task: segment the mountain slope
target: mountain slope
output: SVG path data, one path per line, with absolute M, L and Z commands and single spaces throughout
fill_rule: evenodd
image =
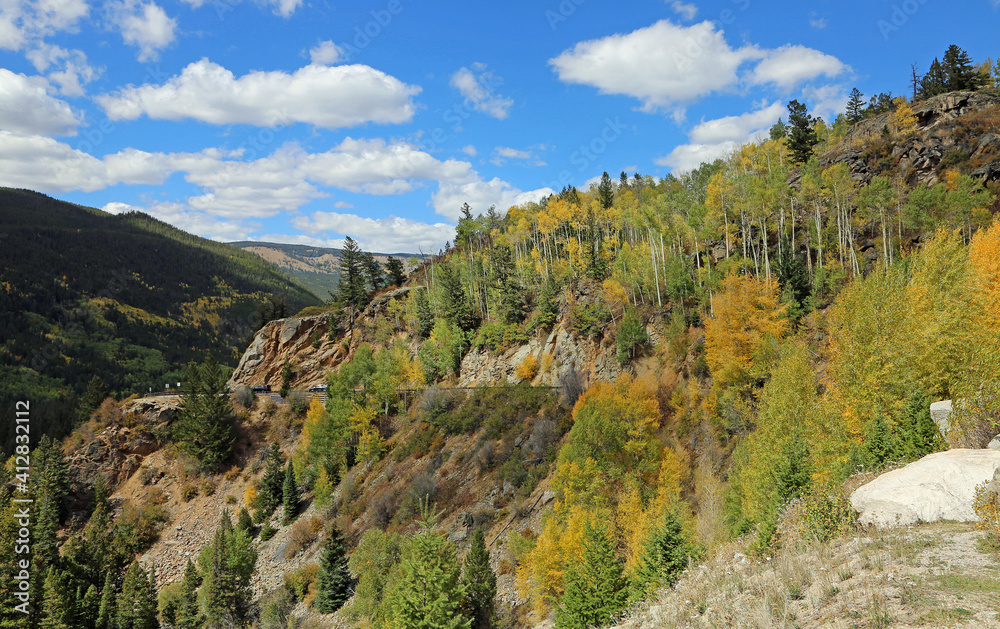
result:
M 283 273 L 251 253 L 193 236 L 139 212 L 116 215 L 59 201 L 32 191 L 0 189 L 0 331 L 0 390 L 5 398 L 29 399 L 38 410 L 36 430 L 57 436 L 63 433 L 75 410 L 75 399 L 98 374 L 110 392 L 122 396 L 179 381 L 184 364 L 211 354 L 221 363 L 232 365 L 256 326 L 257 305 L 270 295 L 282 295 L 292 311 L 320 303 L 316 297 Z M 9 434 L 0 436 L 6 446 Z M 4 403 L 5 412 L 14 406 Z
M 249 241 L 227 243 L 233 246 L 255 254 L 279 267 L 321 299 L 327 299 L 330 293 L 336 293 L 340 275 L 340 249 L 291 244 Z M 411 258 L 419 259 L 424 256 L 411 253 L 374 253 L 375 260 L 383 264 L 391 257 L 399 258 L 407 271 L 412 267 Z

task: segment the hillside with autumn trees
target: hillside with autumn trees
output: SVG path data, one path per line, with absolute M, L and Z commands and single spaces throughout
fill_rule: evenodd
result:
M 688 569 L 736 539 L 750 557 L 769 557 L 791 534 L 781 520 L 793 503 L 798 514 L 795 535 L 829 541 L 856 526 L 844 482 L 949 447 L 984 447 L 1000 429 L 1000 92 L 992 63 L 976 67 L 950 48 L 932 77 L 915 85 L 915 99 L 853 96 L 848 112 L 829 125 L 794 100 L 766 138 L 691 172 L 662 178 L 626 173 L 503 211 L 463 209 L 452 247 L 385 287 L 369 280 L 352 240 L 342 261 L 338 300 L 264 326 L 236 373 L 281 366 L 282 401 L 235 385 L 231 405 L 217 365 L 192 366 L 176 422 L 157 428 L 158 448 L 117 491 L 134 497 L 160 482 L 198 504 L 242 511 L 234 526 L 227 511 L 217 531 L 160 598 L 160 621 L 179 627 L 261 626 L 467 627 L 530 626 L 550 622 L 560 628 L 605 626 L 677 583 Z M 57 447 L 46 440 L 35 493 L 46 529 L 42 560 L 52 578 L 36 584 L 42 627 L 112 627 L 100 601 L 139 594 L 143 609 L 117 612 L 127 627 L 151 626 L 156 576 L 128 566 L 136 555 L 169 565 L 172 549 L 155 541 L 165 522 L 185 526 L 178 496 L 109 516 L 106 488 L 96 487 L 93 513 L 68 524 L 65 474 Z M 63 446 L 68 453 L 104 428 L 142 419 L 116 416 L 112 398 Z M 321 397 L 296 395 L 296 382 L 314 382 L 319 356 L 335 360 Z M 944 437 L 930 419 L 930 402 L 960 399 Z M 72 612 L 87 620 L 78 626 L 64 622 Z M 59 524 L 69 541 L 56 551 Z M 23 626 L 5 615 L 0 626 Z

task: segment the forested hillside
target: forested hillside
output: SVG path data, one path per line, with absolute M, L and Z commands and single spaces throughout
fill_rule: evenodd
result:
M 273 296 L 281 296 L 292 311 L 318 303 L 317 298 L 269 264 L 247 252 L 199 238 L 138 212 L 115 215 L 59 201 L 31 191 L 0 189 L 0 331 L 0 389 L 4 398 L 3 413 L 12 412 L 11 399 L 29 399 L 37 410 L 37 430 L 55 437 L 65 434 L 76 419 L 78 402 L 96 376 L 93 406 L 109 394 L 121 397 L 180 381 L 186 362 L 212 355 L 223 364 L 234 365 L 247 340 L 259 326 L 258 305 Z M 6 432 L 12 425 L 4 414 L 2 442 L 5 452 L 13 435 Z

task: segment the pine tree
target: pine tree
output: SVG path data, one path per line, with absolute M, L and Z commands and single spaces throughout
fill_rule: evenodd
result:
M 207 565 L 203 566 L 205 594 L 205 625 L 210 629 L 219 629 L 233 624 L 234 616 L 232 608 L 234 589 L 233 578 L 229 567 L 228 536 L 224 518 L 223 525 L 216 530 L 211 546 L 207 550 Z
M 182 589 L 175 616 L 176 618 L 175 629 L 198 629 L 204 622 L 199 608 L 197 592 L 201 580 L 193 563 L 188 559 L 182 583 Z
M 434 314 L 428 296 L 428 290 L 425 288 L 418 288 L 416 292 L 416 307 L 417 325 L 416 334 L 425 339 L 429 337 L 434 326 Z
M 947 84 L 947 76 L 941 64 L 936 57 L 930 65 L 928 71 L 921 79 L 919 93 L 920 97 L 926 99 L 948 91 Z
M 780 457 L 774 470 L 774 484 L 777 489 L 777 496 L 779 504 L 783 504 L 794 498 L 802 496 L 811 483 L 811 463 L 809 459 L 808 447 L 803 437 L 799 433 L 795 433 L 785 444 Z
M 72 617 L 72 602 L 65 579 L 61 578 L 59 571 L 54 566 L 49 568 L 43 585 L 44 598 L 42 602 L 42 619 L 40 625 L 41 629 L 71 629 Z
M 117 629 L 117 600 L 115 588 L 115 581 L 110 571 L 106 575 L 101 595 L 101 599 L 98 611 L 97 621 L 95 625 L 96 629 Z
M 396 628 L 401 629 L 470 629 L 469 619 L 459 613 L 459 607 L 465 592 L 460 582 L 460 568 L 454 548 L 444 534 L 430 530 L 431 523 L 425 515 L 422 530 L 409 541 L 410 546 L 399 568 L 399 575 L 394 585 L 392 607 Z
M 945 75 L 945 91 L 974 90 L 981 88 L 981 76 L 974 67 L 967 52 L 952 43 L 945 52 L 941 65 Z
M 253 505 L 256 509 L 257 521 L 261 521 L 274 512 L 281 500 L 284 481 L 284 469 L 285 461 L 277 442 L 271 444 L 265 464 L 265 472 L 258 486 L 258 492 Z
M 151 585 L 147 574 L 137 562 L 133 562 L 124 575 L 121 594 L 118 598 L 117 613 L 117 629 L 156 629 L 158 625 L 156 618 L 157 608 L 156 601 L 155 586 Z
M 384 272 L 382 267 L 371 252 L 364 252 L 361 257 L 362 263 L 362 268 L 366 279 L 371 287 L 371 290 L 376 292 L 382 288 L 384 279 Z
M 786 138 L 789 129 L 780 117 L 779 119 L 769 130 L 769 140 L 775 141 Z
M 588 629 L 592 627 L 602 627 L 610 624 L 625 607 L 628 601 L 628 581 L 621 564 L 614 554 L 614 544 L 607 532 L 606 525 L 589 523 L 585 525 L 583 557 L 565 572 L 565 591 L 556 614 L 556 628 L 561 629 Z
M 846 113 L 848 122 L 855 124 L 861 121 L 864 117 L 865 103 L 863 99 L 863 95 L 856 87 L 852 89 L 847 106 Z
M 236 525 L 236 529 L 245 531 L 249 533 L 253 528 L 253 522 L 249 512 L 244 506 L 240 511 L 238 516 L 238 520 Z
M 342 302 L 353 308 L 361 308 L 367 301 L 367 291 L 365 287 L 364 267 L 361 249 L 350 236 L 346 236 L 344 244 L 340 254 L 340 268 L 341 272 L 338 289 L 338 296 Z
M 88 421 L 93 413 L 108 396 L 107 388 L 103 380 L 97 375 L 93 375 L 83 396 L 81 397 L 78 409 L 79 421 L 84 422 Z
M 443 309 L 445 318 L 456 325 L 462 330 L 467 332 L 475 329 L 479 323 L 479 318 L 473 309 L 458 272 L 448 263 L 440 265 L 440 283 L 444 293 L 444 302 Z
M 389 257 L 385 264 L 385 268 L 388 278 L 388 283 L 392 286 L 402 287 L 407 280 L 402 261 L 394 257 Z
M 79 621 L 84 629 L 91 629 L 95 627 L 98 616 L 101 598 L 97 588 L 92 584 L 90 584 L 81 600 L 77 616 Z
M 282 501 L 284 513 L 284 524 L 288 524 L 294 521 L 297 517 L 297 512 L 300 499 L 300 495 L 297 485 L 292 461 L 289 461 L 285 472 L 282 495 L 283 499 Z
M 324 544 L 319 562 L 320 568 L 316 581 L 316 595 L 313 601 L 313 607 L 320 613 L 333 613 L 345 604 L 351 595 L 351 580 L 346 553 L 346 544 L 339 527 L 333 524 L 328 538 Z
M 694 551 L 683 532 L 679 516 L 672 509 L 665 512 L 662 524 L 653 530 L 645 544 L 633 584 L 633 589 L 637 598 L 645 598 L 661 587 L 673 587 L 688 563 L 688 558 Z
M 295 371 L 289 359 L 286 358 L 284 362 L 280 373 L 281 377 L 281 383 L 279 391 L 279 395 L 283 398 L 287 397 L 290 390 L 291 382 L 295 375 Z
M 597 189 L 597 196 L 602 208 L 606 211 L 612 207 L 614 199 L 614 185 L 607 171 L 604 171 Z
M 813 153 L 814 148 L 818 141 L 814 127 L 814 118 L 809 114 L 805 105 L 795 100 L 788 102 L 787 108 L 789 113 L 789 124 L 791 128 L 788 139 L 788 147 L 791 152 L 793 161 L 799 164 L 804 164 Z
M 230 457 L 235 436 L 233 423 L 234 413 L 230 400 L 225 378 L 218 364 L 210 355 L 200 368 L 194 363 L 188 364 L 187 379 L 182 390 L 182 402 L 176 423 L 175 434 L 181 449 L 195 457 L 202 465 L 209 469 L 217 468 Z
M 468 553 L 465 557 L 462 582 L 465 592 L 462 608 L 463 614 L 470 619 L 471 629 L 491 629 L 496 626 L 496 610 L 497 578 L 489 563 L 489 554 L 486 548 L 484 534 L 481 527 L 475 530 Z

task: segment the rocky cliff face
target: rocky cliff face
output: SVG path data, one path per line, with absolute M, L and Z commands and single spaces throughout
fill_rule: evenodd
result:
M 855 180 L 866 182 L 885 171 L 901 172 L 909 183 L 916 185 L 935 185 L 939 180 L 942 163 L 946 156 L 954 163 L 968 161 L 972 175 L 990 181 L 1000 180 L 1000 136 L 980 127 L 989 125 L 989 116 L 1000 116 L 1000 97 L 981 92 L 958 92 L 936 96 L 913 107 L 918 124 L 915 132 L 907 138 L 889 140 L 886 134 L 889 124 L 890 113 L 886 113 L 861 121 L 845 138 L 843 151 L 821 157 L 821 164 L 847 163 Z M 882 147 L 881 153 L 872 147 Z

